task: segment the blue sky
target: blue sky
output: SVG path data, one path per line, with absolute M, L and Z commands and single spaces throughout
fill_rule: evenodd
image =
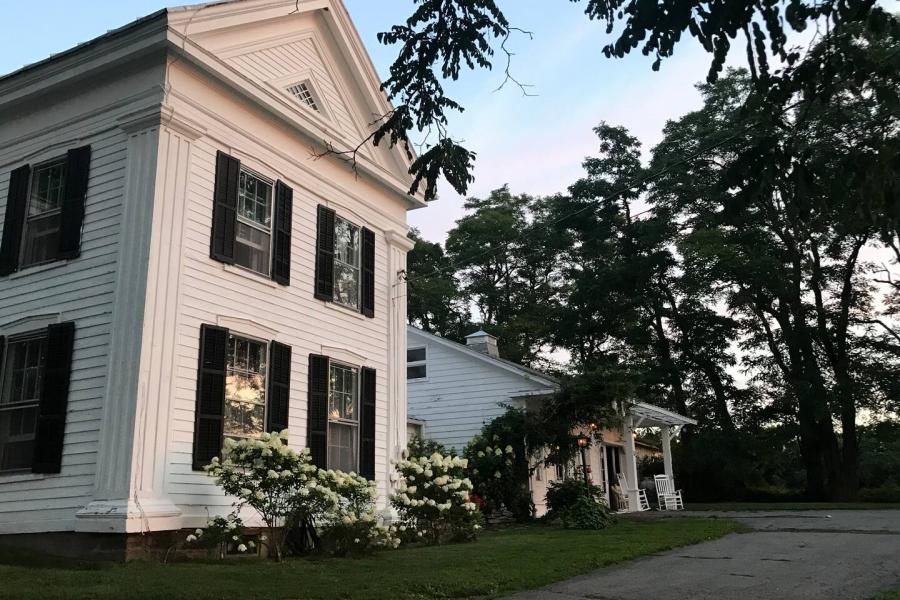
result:
M 466 73 L 460 81 L 449 84 L 450 94 L 468 109 L 452 121 L 452 134 L 478 153 L 475 181 L 469 195 L 483 195 L 507 183 L 517 193 L 548 194 L 563 190 L 581 175 L 581 160 L 596 152 L 596 141 L 591 128 L 602 120 L 627 127 L 649 147 L 658 141 L 665 122 L 699 106 L 699 96 L 692 85 L 706 74 L 709 57 L 689 38 L 657 73 L 650 70 L 650 60 L 637 53 L 623 60 L 606 59 L 599 51 L 607 37 L 602 25 L 586 20 L 581 5 L 564 0 L 499 0 L 500 5 L 513 25 L 533 32 L 534 38 L 516 35 L 509 46 L 514 52 L 512 71 L 522 82 L 533 85 L 534 96 L 524 97 L 514 85 L 494 92 L 503 79 L 504 57 L 498 56 L 496 70 Z M 0 33 L 0 72 L 6 73 L 101 34 L 164 6 L 166 0 L 34 0 L 6 2 Z M 376 34 L 411 14 L 412 0 L 344 0 L 380 73 L 385 74 L 397 50 L 377 44 Z M 409 219 L 428 239 L 441 240 L 461 215 L 463 199 L 443 184 L 440 199 L 426 209 L 412 212 Z

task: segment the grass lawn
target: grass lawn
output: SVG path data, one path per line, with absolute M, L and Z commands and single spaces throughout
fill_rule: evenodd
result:
M 866 503 L 856 502 L 846 503 L 824 502 L 786 502 L 782 503 L 774 502 L 762 502 L 758 503 L 744 502 L 724 502 L 722 503 L 686 503 L 684 509 L 694 511 L 761 511 L 784 510 L 855 510 L 900 509 L 900 503 Z
M 680 546 L 701 542 L 741 530 L 737 523 L 724 519 L 683 518 L 639 522 L 623 520 L 609 529 L 597 532 L 565 530 L 539 525 L 514 527 L 486 532 L 477 543 L 387 551 L 362 559 L 295 559 L 279 565 L 265 561 L 233 561 L 171 564 L 141 563 L 118 565 L 56 561 L 21 561 L 17 564 L 0 564 L 0 598 L 31 599 L 191 599 L 286 599 L 319 600 L 362 598 L 369 600 L 421 600 L 433 598 L 492 598 L 522 590 L 535 588 L 610 564 Z
M 871 600 L 900 600 L 900 590 L 893 590 L 895 591 L 885 592 L 877 595 Z

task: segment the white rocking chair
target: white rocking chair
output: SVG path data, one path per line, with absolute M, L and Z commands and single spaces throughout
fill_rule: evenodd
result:
M 655 475 L 654 478 L 660 510 L 684 510 L 681 490 L 675 490 L 673 482 L 665 475 Z
M 626 512 L 650 511 L 650 505 L 645 490 L 639 488 L 637 489 L 629 489 L 623 474 L 619 473 L 618 478 L 619 485 L 627 507 Z M 632 503 L 632 496 L 631 492 L 637 492 L 638 506 L 633 508 Z

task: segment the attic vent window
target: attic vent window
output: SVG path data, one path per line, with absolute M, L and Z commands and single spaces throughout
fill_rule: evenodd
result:
M 319 111 L 319 107 L 315 97 L 311 89 L 311 84 L 307 81 L 303 81 L 287 87 L 287 91 L 299 101 L 308 107 L 318 112 Z

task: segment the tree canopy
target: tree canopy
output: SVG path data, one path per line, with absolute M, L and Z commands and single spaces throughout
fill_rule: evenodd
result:
M 595 128 L 600 153 L 584 161 L 584 175 L 563 194 L 547 197 L 515 195 L 506 187 L 465 203 L 469 212 L 448 235 L 442 273 L 455 283 L 451 296 L 500 339 L 506 356 L 532 365 L 545 364 L 549 352 L 571 357 L 561 370 L 572 379 L 551 415 L 558 431 L 561 414 L 574 426 L 604 418 L 613 399 L 634 398 L 657 403 L 697 418 L 706 441 L 698 453 L 718 444 L 755 475 L 742 478 L 794 480 L 792 475 L 761 471 L 749 456 L 773 453 L 758 440 L 782 445 L 783 454 L 798 456 L 808 497 L 854 498 L 859 488 L 860 415 L 885 415 L 900 405 L 900 328 L 897 317 L 900 226 L 890 207 L 897 205 L 900 133 L 900 67 L 897 32 L 857 23 L 811 48 L 809 56 L 828 60 L 829 51 L 854 60 L 832 64 L 848 76 L 830 82 L 827 97 L 803 75 L 787 70 L 778 92 L 757 86 L 758 70 L 729 69 L 714 81 L 699 84 L 704 106 L 668 124 L 646 163 L 638 140 L 623 128 L 603 123 Z M 698 468 L 715 468 L 708 460 L 686 460 Z

